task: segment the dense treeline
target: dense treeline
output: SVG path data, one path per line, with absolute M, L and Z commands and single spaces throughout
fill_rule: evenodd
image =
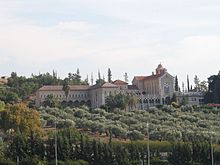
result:
M 70 128 L 57 131 L 57 154 L 60 164 L 74 165 L 75 164 L 84 165 L 88 164 L 93 165 L 138 165 L 141 161 L 147 164 L 147 141 L 134 141 L 125 143 L 110 141 L 105 143 L 100 141 L 89 139 L 88 137 L 81 134 L 73 128 Z M 207 165 L 211 164 L 210 145 L 207 141 L 195 141 L 191 143 L 179 142 L 172 144 L 168 142 L 150 142 L 150 159 L 152 165 L 169 165 L 167 164 L 176 165 L 197 165 L 195 164 Z M 20 164 L 38 164 L 39 162 L 49 164 L 53 164 L 55 159 L 55 136 L 54 131 L 49 136 L 49 138 L 45 140 L 35 137 L 33 138 L 21 135 L 23 133 L 18 133 L 12 136 L 8 144 L 9 145 L 5 150 L 5 155 L 7 155 L 7 159 L 1 156 L 0 162 L 2 161 L 10 160 L 15 162 L 19 160 Z M 219 160 L 219 155 L 215 154 L 215 161 Z

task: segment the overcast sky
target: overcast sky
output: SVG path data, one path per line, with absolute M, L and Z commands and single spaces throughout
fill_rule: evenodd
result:
M 10 75 L 11 71 L 16 71 L 20 75 L 30 76 L 32 72 L 35 74 L 47 72 L 52 72 L 53 69 L 57 70 L 58 76 L 63 77 L 67 76 L 68 72 L 75 72 L 76 68 L 80 68 L 81 75 L 84 77 L 92 72 L 96 79 L 98 70 L 107 77 L 107 68 L 111 68 L 114 79 L 123 79 L 123 73 L 128 72 L 130 82 L 134 75 L 150 75 L 161 61 L 163 66 L 167 68 L 169 73 L 173 75 L 177 75 L 181 81 L 185 81 L 187 74 L 190 74 L 191 81 L 196 74 L 202 80 L 206 80 L 210 75 L 217 74 L 220 69 L 220 0 L 0 0 L 0 75 Z

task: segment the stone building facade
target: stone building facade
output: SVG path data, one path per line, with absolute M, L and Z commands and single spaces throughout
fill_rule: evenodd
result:
M 167 103 L 169 99 L 173 96 L 174 92 L 174 77 L 167 72 L 167 69 L 163 68 L 163 67 L 160 63 L 156 69 L 156 74 L 152 73 L 152 75 L 148 76 L 135 76 L 132 82 L 132 84 L 136 86 L 140 93 L 139 94 L 139 101 L 140 105 L 142 108 L 146 108 L 157 105 L 162 105 Z
M 66 96 L 64 91 L 62 90 L 63 86 L 44 86 L 39 89 L 36 93 L 36 106 L 40 106 L 44 104 L 43 103 L 47 98 L 50 94 L 51 95 L 55 98 L 61 103 L 70 105 L 75 106 L 83 105 L 87 105 L 93 108 L 95 108 L 100 107 L 100 106 L 105 104 L 105 97 L 111 94 L 115 94 L 119 92 L 119 88 L 115 85 L 110 83 L 103 83 L 105 84 L 91 86 L 87 85 L 79 85 L 69 86 L 69 91 L 67 96 Z
M 53 95 L 60 103 L 65 102 L 70 105 L 77 106 L 85 104 L 92 108 L 96 108 L 105 105 L 105 98 L 110 95 L 114 95 L 118 93 L 122 93 L 130 95 L 134 95 L 138 99 L 136 108 L 146 109 L 153 106 L 167 104 L 170 98 L 172 98 L 174 93 L 175 93 L 174 88 L 174 77 L 168 73 L 166 69 L 160 64 L 159 64 L 155 71 L 155 75 L 153 72 L 151 76 L 136 76 L 134 77 L 131 85 L 121 80 L 117 80 L 110 83 L 106 82 L 101 84 L 97 84 L 92 86 L 86 85 L 77 85 L 71 86 L 67 98 L 65 94 L 66 93 L 62 90 L 62 86 L 44 86 L 37 91 L 36 98 L 36 105 L 41 106 L 46 99 L 48 95 Z M 192 100 L 189 99 L 188 103 L 192 103 Z M 178 97 L 180 102 L 181 97 Z
M 177 103 L 180 104 L 196 105 L 200 105 L 204 104 L 204 93 L 202 92 L 197 92 L 190 91 L 186 92 L 176 92 Z

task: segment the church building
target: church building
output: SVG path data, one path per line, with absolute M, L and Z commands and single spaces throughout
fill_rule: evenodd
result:
M 36 105 L 40 107 L 49 95 L 53 95 L 59 102 L 69 104 L 67 105 L 77 106 L 86 104 L 92 108 L 97 108 L 105 104 L 105 98 L 110 95 L 114 95 L 119 93 L 130 94 L 135 95 L 138 101 L 137 104 L 137 108 L 145 109 L 153 106 L 166 104 L 171 97 L 173 96 L 174 92 L 174 77 L 168 73 L 166 68 L 165 69 L 160 63 L 156 69 L 156 73 L 148 76 L 136 76 L 134 77 L 131 85 L 121 80 L 116 80 L 110 83 L 108 82 L 91 86 L 87 85 L 76 85 L 70 86 L 68 96 L 66 96 L 64 91 L 62 90 L 62 86 L 44 86 L 39 89 L 36 94 Z
M 166 68 L 163 68 L 163 67 L 160 63 L 156 69 L 156 73 L 153 72 L 152 75 L 148 76 L 135 76 L 132 82 L 132 84 L 136 86 L 140 92 L 140 102 L 144 108 L 153 106 L 158 105 L 162 105 L 167 103 L 169 99 L 173 96 L 174 92 L 174 77 L 168 73 Z

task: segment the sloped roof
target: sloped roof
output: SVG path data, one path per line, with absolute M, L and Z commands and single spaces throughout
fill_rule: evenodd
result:
M 136 79 L 140 81 L 141 80 L 153 80 L 158 78 L 164 75 L 165 73 L 161 74 L 157 74 L 149 76 L 135 76 L 134 79 Z
M 106 82 L 100 86 L 103 88 L 119 88 L 117 86 L 111 83 L 107 82 Z
M 145 77 L 144 80 L 151 80 L 156 79 L 164 75 L 164 73 L 162 74 L 157 74 Z
M 46 85 L 42 87 L 38 90 L 41 91 L 62 91 L 63 87 L 64 86 L 58 85 Z M 87 89 L 91 86 L 87 85 L 70 85 L 72 86 L 68 86 L 70 87 L 70 91 L 73 90 L 71 91 L 78 90 L 76 91 L 81 90 L 89 90 Z
M 108 82 L 105 82 L 101 84 L 96 84 L 90 87 L 89 89 L 93 89 L 102 88 L 117 88 L 119 87 L 113 84 Z
M 88 90 L 90 86 L 88 85 L 73 85 L 75 86 L 70 86 L 70 90 Z
M 134 79 L 140 80 L 144 80 L 147 76 L 135 76 Z
M 112 82 L 114 83 L 113 84 L 118 85 L 122 85 L 129 84 L 121 80 L 116 80 Z

